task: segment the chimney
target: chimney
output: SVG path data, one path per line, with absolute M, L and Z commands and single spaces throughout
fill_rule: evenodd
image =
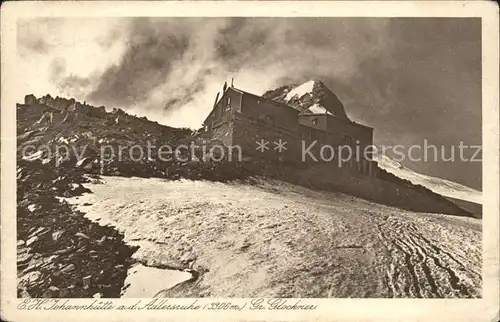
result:
M 234 78 L 231 78 L 231 87 L 234 87 Z
M 215 106 L 217 103 L 220 92 L 218 92 L 215 99 L 213 106 L 214 109 L 215 107 Z
M 227 88 L 227 82 L 225 82 L 223 86 L 223 92 L 225 92 Z

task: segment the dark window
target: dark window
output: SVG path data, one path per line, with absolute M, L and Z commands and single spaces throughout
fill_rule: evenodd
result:
M 231 107 L 231 97 L 227 97 L 226 102 L 226 104 L 224 108 L 224 111 L 229 111 Z
M 317 125 L 318 124 L 318 120 L 319 119 L 316 118 L 312 119 L 312 123 L 313 125 Z

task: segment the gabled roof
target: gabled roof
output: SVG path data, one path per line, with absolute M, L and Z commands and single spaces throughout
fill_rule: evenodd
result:
M 270 99 L 254 94 L 250 93 L 234 87 L 228 87 L 228 89 L 231 89 L 244 95 L 248 95 L 260 100 L 262 100 L 275 105 L 291 109 L 292 110 L 298 114 L 300 113 L 298 110 L 291 106 L 286 104 L 280 103 Z

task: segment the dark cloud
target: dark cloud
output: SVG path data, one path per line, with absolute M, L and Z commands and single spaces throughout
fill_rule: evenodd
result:
M 386 105 L 381 111 L 365 112 L 363 117 L 376 127 L 376 140 L 388 144 L 422 145 L 425 138 L 431 144 L 439 146 L 443 145 L 448 154 L 452 147 L 457 148 L 461 141 L 468 145 L 481 145 L 481 139 L 481 25 L 479 19 L 437 19 L 422 18 L 418 19 L 396 19 L 391 22 L 391 34 L 397 46 L 392 49 L 395 66 L 391 72 L 380 69 L 381 64 L 368 64 L 362 73 L 365 77 L 373 79 L 370 88 L 377 88 L 386 93 L 383 101 Z M 449 162 L 440 161 L 436 162 L 406 162 L 408 166 L 418 171 L 462 182 L 479 189 L 481 188 L 481 164 L 477 162 Z M 473 152 L 471 148 L 467 153 L 469 158 Z
M 384 45 L 379 36 L 373 36 L 364 28 L 378 32 L 385 28 L 386 22 L 372 19 L 358 19 L 357 23 L 346 25 L 345 21 L 338 20 L 309 18 L 266 18 L 256 19 L 234 18 L 179 18 L 159 19 L 136 19 L 130 26 L 128 38 L 128 48 L 120 64 L 111 66 L 103 75 L 98 85 L 90 95 L 90 99 L 125 105 L 134 104 L 146 100 L 151 93 L 172 79 L 172 68 L 182 68 L 187 75 L 198 74 L 193 81 L 199 84 L 210 82 L 209 76 L 216 74 L 253 74 L 260 73 L 275 83 L 291 79 L 302 80 L 306 74 L 328 77 L 332 74 L 342 78 L 349 78 L 351 73 L 356 72 L 356 66 L 368 56 L 372 56 L 374 52 L 367 47 L 380 47 Z M 186 86 L 185 92 L 192 92 L 192 83 L 180 78 L 175 92 L 182 92 L 179 87 Z M 349 30 L 353 26 L 364 31 L 364 34 Z M 165 103 L 172 99 L 179 100 L 165 96 Z M 165 104 L 168 108 L 178 107 Z M 200 89 L 207 87 L 200 85 Z
M 103 101 L 110 104 L 121 105 L 129 105 L 138 101 L 145 100 L 154 86 L 163 82 L 170 72 L 172 62 L 178 60 L 187 48 L 189 35 L 181 33 L 174 33 L 162 34 L 162 29 L 167 27 L 160 23 L 156 23 L 149 19 L 138 19 L 131 24 L 131 31 L 128 40 L 128 48 L 121 60 L 119 65 L 113 65 L 102 75 L 96 88 L 89 96 L 90 99 Z

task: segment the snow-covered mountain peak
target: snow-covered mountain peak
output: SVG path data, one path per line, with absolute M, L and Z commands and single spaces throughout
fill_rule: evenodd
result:
M 343 105 L 336 95 L 322 82 L 318 80 L 310 80 L 298 85 L 297 84 L 285 85 L 273 90 L 268 90 L 262 97 L 286 104 L 296 109 L 301 112 L 309 114 L 311 113 L 330 114 L 345 120 L 349 120 L 345 112 Z
M 290 101 L 292 98 L 297 97 L 298 99 L 302 98 L 305 94 L 312 94 L 314 88 L 318 81 L 312 80 L 310 80 L 296 87 L 291 90 L 286 94 L 285 99 L 286 101 Z

